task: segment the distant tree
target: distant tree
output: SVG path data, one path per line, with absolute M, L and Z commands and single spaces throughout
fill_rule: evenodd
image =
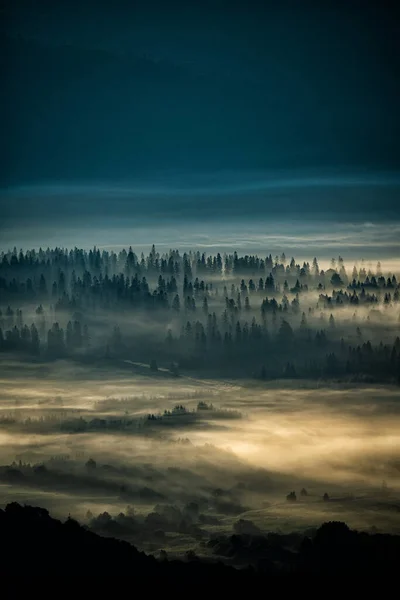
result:
M 174 297 L 172 304 L 172 309 L 176 312 L 178 313 L 180 310 L 180 299 L 178 294 L 177 293 Z
M 40 345 L 39 334 L 35 324 L 32 324 L 30 329 L 31 337 L 31 346 L 32 352 L 34 355 L 38 355 L 40 351 Z
M 286 500 L 289 502 L 293 502 L 297 501 L 297 497 L 295 491 L 293 491 L 288 494 L 287 493 Z
M 97 465 L 95 460 L 91 458 L 85 463 L 85 466 L 87 469 L 92 471 L 96 469 Z
M 41 274 L 39 284 L 39 291 L 41 295 L 46 295 L 47 293 L 47 287 L 45 278 L 43 274 Z
M 339 274 L 338 273 L 334 273 L 331 278 L 330 282 L 333 287 L 339 287 L 343 286 L 343 282 Z
M 295 367 L 293 364 L 294 363 L 287 362 L 284 369 L 283 374 L 284 377 L 287 378 L 295 378 L 297 375 Z
M 278 334 L 280 339 L 285 342 L 289 342 L 292 340 L 293 336 L 293 330 L 290 324 L 284 319 L 282 319 Z

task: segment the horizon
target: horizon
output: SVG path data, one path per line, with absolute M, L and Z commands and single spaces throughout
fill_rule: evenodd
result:
M 395 573 L 400 547 L 400 13 L 394 3 L 378 1 L 252 0 L 113 0 L 112 4 L 94 0 L 3 0 L 0 12 L 0 303 L 0 549 L 10 573 L 36 574 L 46 567 L 41 592 L 55 576 L 91 575 L 99 569 L 110 575 L 146 575 L 146 582 L 189 579 L 192 586 L 209 575 L 214 582 L 290 580 L 299 573 L 319 577 L 379 575 L 384 581 Z

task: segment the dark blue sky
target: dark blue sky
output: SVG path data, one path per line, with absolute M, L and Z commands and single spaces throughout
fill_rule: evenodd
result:
M 231 172 L 250 181 L 253 173 L 281 173 L 352 171 L 359 173 L 398 172 L 400 165 L 400 75 L 399 20 L 392 2 L 221 2 L 128 1 L 92 2 L 12 0 L 3 2 L 1 63 L 3 88 L 1 99 L 1 182 L 3 187 L 60 182 L 69 183 L 153 181 L 173 172 L 175 179 Z M 396 210 L 396 192 L 389 201 L 389 208 Z

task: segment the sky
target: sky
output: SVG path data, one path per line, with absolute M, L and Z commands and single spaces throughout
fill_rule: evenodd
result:
M 397 218 L 399 214 L 400 130 L 400 28 L 394 2 L 271 2 L 206 0 L 200 3 L 153 0 L 101 2 L 6 0 L 1 5 L 1 78 L 4 84 L 0 100 L 2 138 L 0 144 L 0 210 L 7 225 L 16 215 L 37 216 L 74 214 L 78 200 L 82 214 L 109 214 L 111 205 L 134 216 L 156 206 L 158 213 L 195 215 L 199 205 L 208 215 L 223 216 L 229 211 L 242 216 L 245 207 L 256 213 L 286 213 L 288 208 L 309 214 L 322 213 Z M 121 188 L 128 199 L 121 205 Z

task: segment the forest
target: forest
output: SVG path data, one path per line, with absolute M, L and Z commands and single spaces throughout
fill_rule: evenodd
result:
M 400 273 L 363 259 L 350 263 L 341 258 L 300 260 L 282 255 L 207 254 L 201 250 L 161 252 L 152 244 L 148 254 L 136 253 L 132 247 L 119 250 L 50 248 L 1 252 L 0 259 L 0 504 L 7 507 L 0 517 L 7 531 L 25 535 L 21 519 L 31 528 L 67 536 L 71 547 L 90 532 L 87 544 L 102 546 L 98 536 L 117 539 L 135 546 L 118 546 L 122 561 L 137 560 L 137 550 L 156 557 L 158 565 L 146 563 L 148 569 L 182 569 L 175 561 L 203 565 L 205 572 L 218 562 L 244 570 L 242 576 L 326 571 L 312 552 L 323 522 L 336 558 L 336 533 L 367 549 L 358 563 L 339 568 L 357 570 L 363 561 L 371 561 L 382 544 L 394 549 L 400 533 L 399 391 L 400 377 Z M 39 508 L 18 508 L 15 501 Z
M 103 359 L 111 361 L 126 360 L 148 364 L 151 370 L 167 369 L 172 376 L 179 376 L 180 371 L 214 373 L 224 377 L 258 378 L 264 380 L 287 378 L 335 378 L 376 382 L 398 382 L 400 375 L 400 288 L 395 274 L 382 272 L 380 262 L 374 268 L 363 263 L 346 267 L 342 257 L 333 258 L 328 269 L 320 269 L 317 258 L 301 264 L 282 255 L 274 257 L 240 256 L 236 253 L 209 255 L 197 251 L 181 254 L 176 250 L 160 254 L 153 245 L 149 254 L 137 256 L 131 248 L 119 252 L 54 249 L 2 253 L 0 267 L 0 352 L 15 353 L 22 359 L 51 360 L 66 358 L 84 362 Z
M 376 591 L 369 580 L 378 580 L 381 592 L 397 573 L 400 551 L 400 13 L 393 2 L 308 2 L 117 0 L 112 2 L 57 0 L 4 0 L 0 7 L 0 431 L 0 576 L 2 597 L 18 598 L 24 582 L 30 587 L 22 597 L 51 590 L 52 595 L 102 597 L 110 580 L 110 597 L 176 593 L 181 583 L 185 593 L 212 594 L 277 594 L 271 584 L 279 579 L 278 594 L 308 595 L 322 580 L 322 593 L 351 593 L 353 579 L 359 596 Z

